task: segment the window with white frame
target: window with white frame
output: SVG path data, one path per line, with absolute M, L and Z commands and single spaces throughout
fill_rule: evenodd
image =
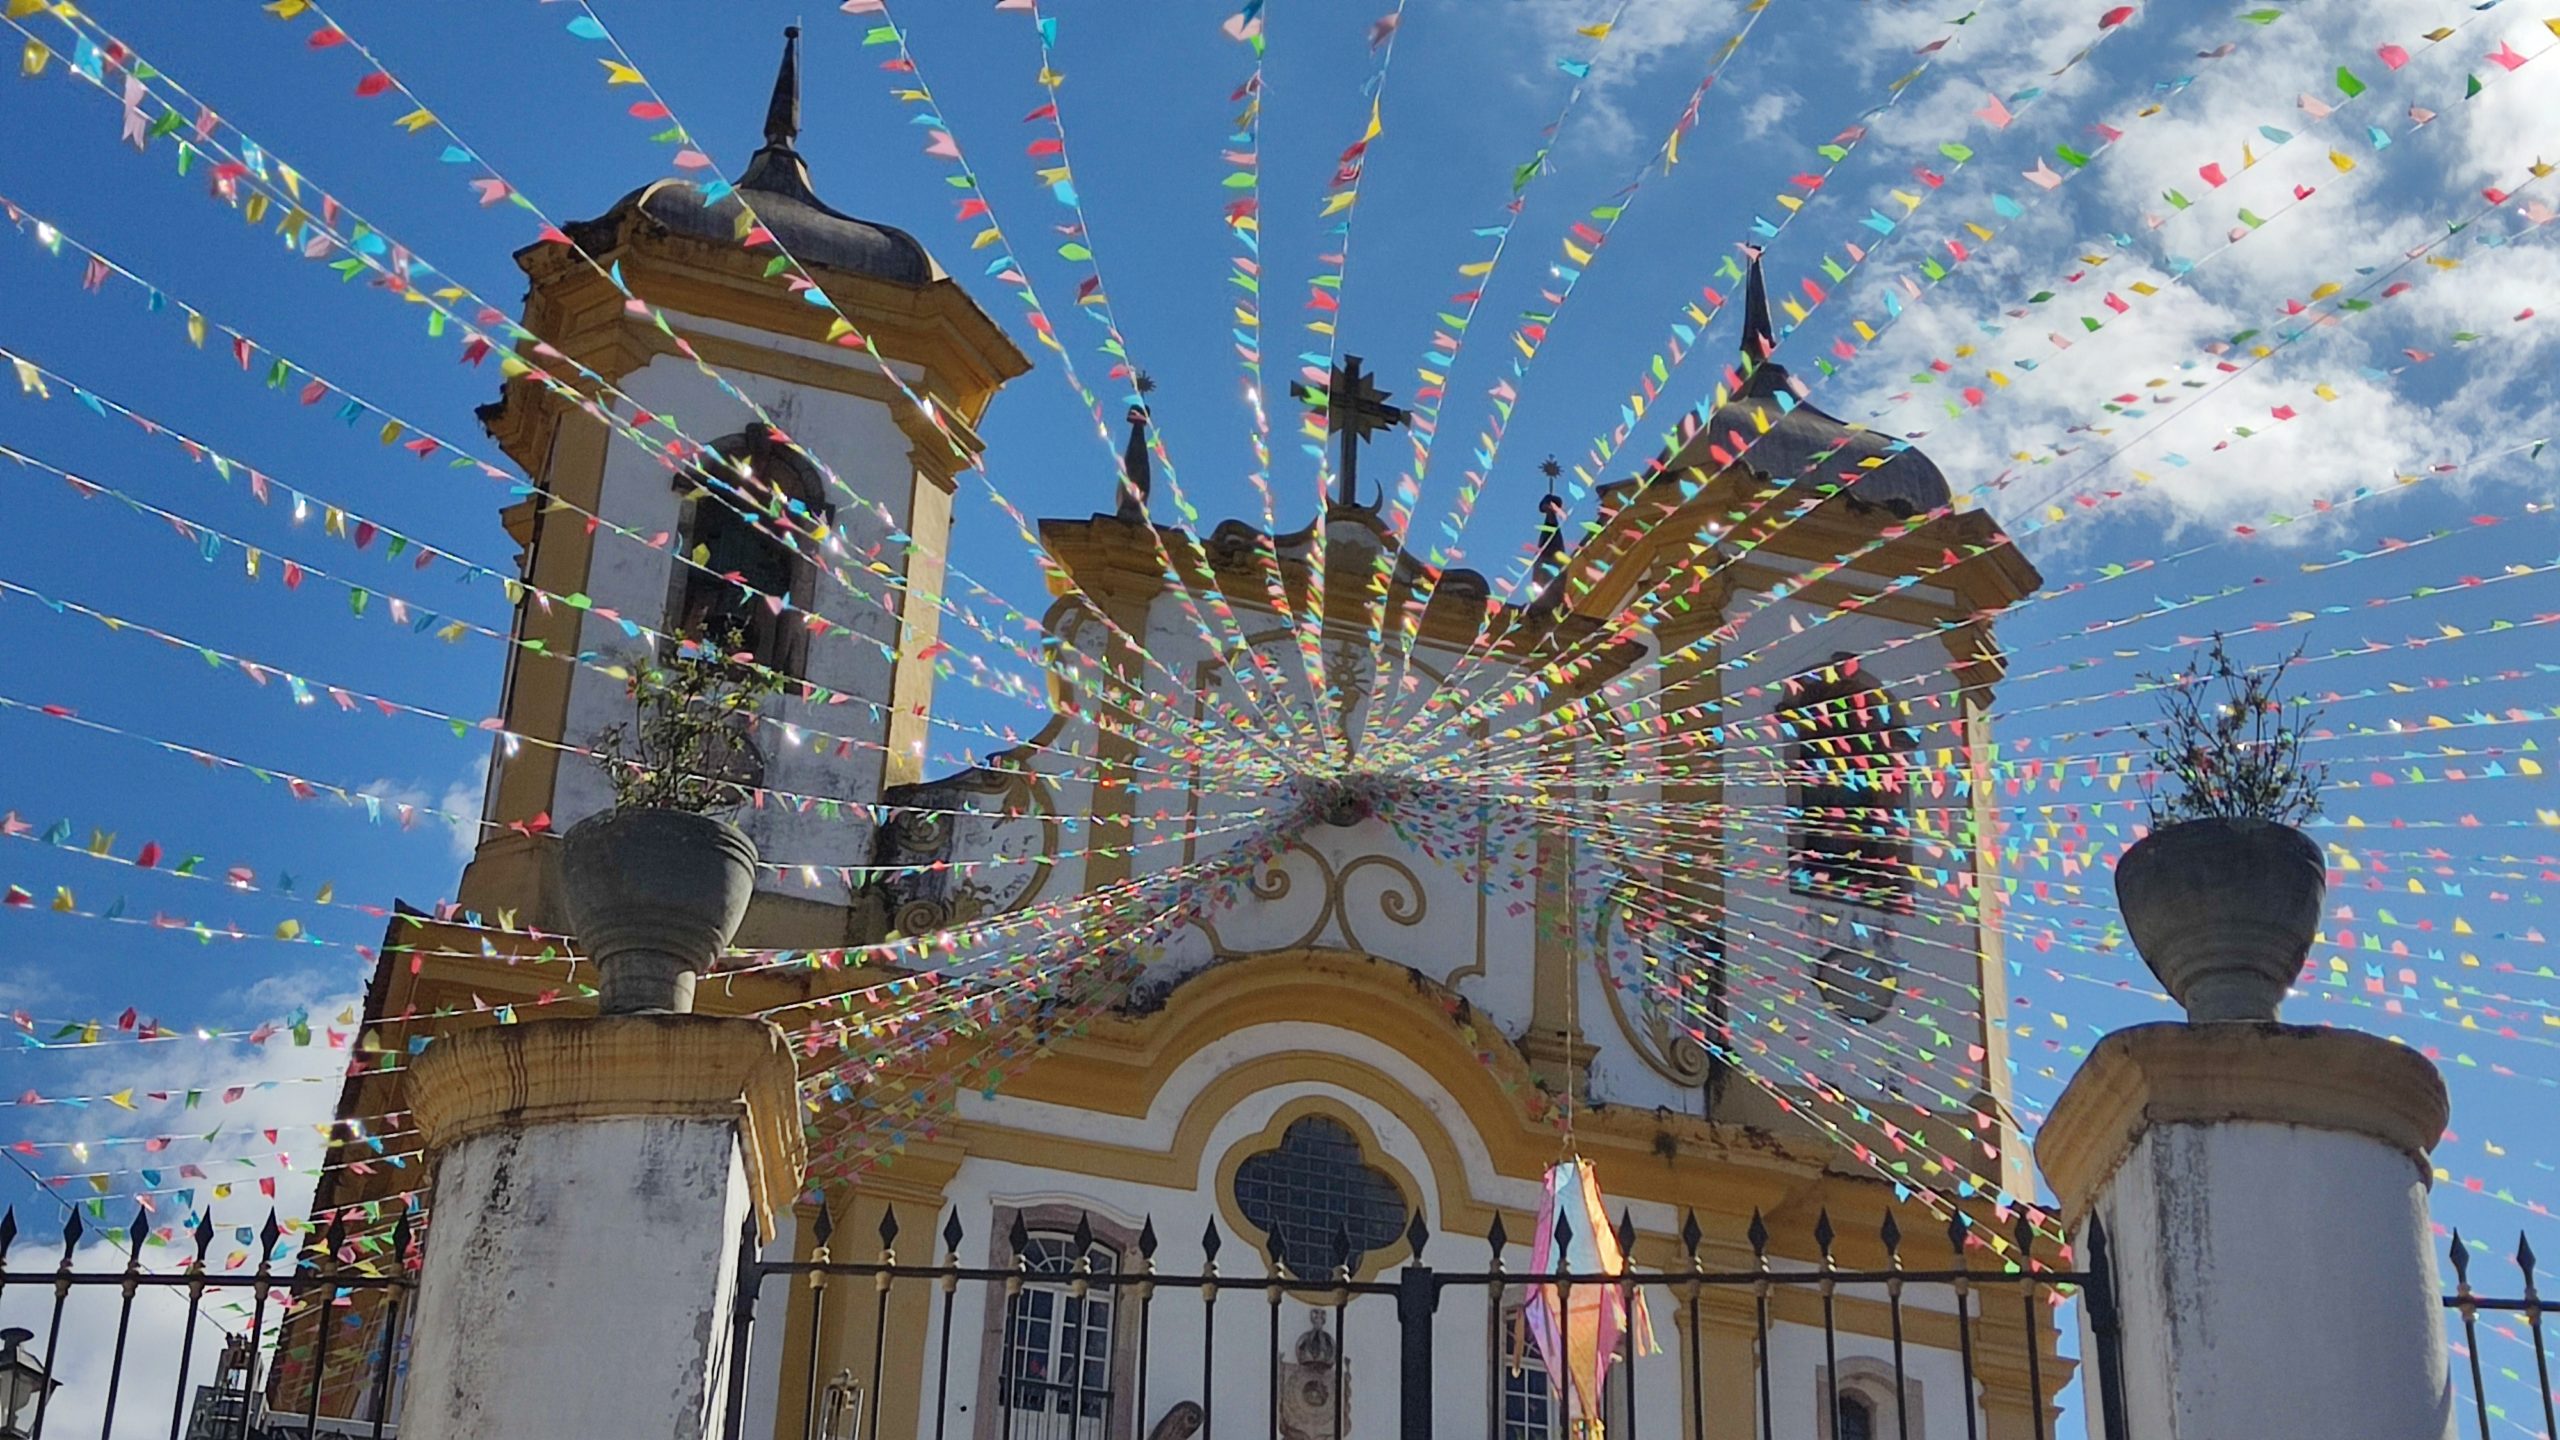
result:
M 1063 1232 L 1033 1231 L 1019 1253 L 1028 1277 L 1010 1308 L 999 1380 L 999 1404 L 1019 1418 L 1048 1417 L 1048 1423 L 1024 1434 L 1100 1436 L 1112 1411 L 1114 1292 L 1106 1286 L 1091 1285 L 1082 1296 L 1074 1294 L 1080 1262 L 1090 1266 L 1090 1274 L 1103 1277 L 1116 1271 L 1120 1256 L 1108 1246 L 1093 1243 L 1079 1255 L 1075 1237 Z
M 1515 1363 L 1503 1363 L 1501 1382 L 1501 1417 L 1500 1440 L 1553 1440 L 1558 1433 L 1556 1400 L 1548 1374 L 1534 1347 L 1524 1346 Z
M 1562 1395 L 1536 1347 L 1521 1328 L 1520 1310 L 1515 1305 L 1506 1313 L 1505 1334 L 1516 1338 L 1517 1354 L 1512 1353 L 1510 1341 L 1495 1360 L 1500 1370 L 1500 1440 L 1561 1440 L 1583 1432 L 1571 1420 Z M 1606 1420 L 1605 1432 L 1623 1434 L 1629 1400 L 1630 1366 L 1622 1360 L 1611 1367 L 1602 1387 L 1602 1413 Z

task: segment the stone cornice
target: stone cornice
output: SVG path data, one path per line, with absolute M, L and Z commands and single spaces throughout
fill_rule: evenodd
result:
M 2448 1094 L 2436 1067 L 2405 1045 L 2363 1032 L 2272 1023 L 2226 1022 L 2199 1024 L 2168 1022 L 2133 1027 L 2104 1037 L 2051 1109 L 2034 1145 L 2037 1161 L 2069 1217 L 2083 1216 L 2096 1193 L 2149 1129 L 2164 1124 L 2205 1125 L 2249 1122 L 2300 1126 L 2362 1136 L 2394 1146 L 2408 1156 L 2424 1184 L 2433 1177 L 2428 1155 L 2450 1119 Z
M 735 1121 L 760 1230 L 767 1240 L 800 1187 L 807 1156 L 799 1121 L 796 1066 L 783 1032 L 770 1022 L 742 1017 L 643 1014 L 486 1027 L 445 1035 L 409 1067 L 409 1109 L 430 1153 L 494 1130 L 655 1116 Z

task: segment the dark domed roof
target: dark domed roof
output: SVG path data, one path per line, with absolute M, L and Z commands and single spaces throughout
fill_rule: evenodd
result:
M 1683 449 L 1725 455 L 1774 483 L 1841 484 L 1850 500 L 1908 517 L 1950 505 L 1952 490 L 1939 468 L 1917 449 L 1874 431 L 1856 427 L 1797 397 L 1795 386 L 1784 367 L 1768 357 L 1774 343 L 1759 261 L 1754 255 L 1746 278 L 1744 356 L 1750 371 L 1740 392 L 1712 411 L 1704 432 Z
M 737 217 L 747 205 L 793 260 L 922 288 L 935 278 L 935 265 L 923 246 L 905 231 L 848 215 L 822 203 L 809 188 L 805 165 L 795 153 L 769 147 L 758 152 L 732 194 L 706 202 L 702 188 L 682 181 L 662 180 L 632 193 L 614 207 L 614 215 L 635 204 L 644 214 L 676 233 L 723 243 L 737 243 Z
M 571 229 L 616 225 L 633 207 L 672 232 L 724 244 L 738 243 L 741 210 L 752 207 L 756 218 L 795 261 L 919 288 L 938 278 L 938 269 L 922 245 L 904 231 L 838 211 L 815 196 L 805 161 L 792 146 L 799 130 L 798 29 L 786 29 L 786 48 L 765 123 L 765 145 L 756 152 L 732 191 L 707 200 L 704 187 L 678 180 L 661 180 L 627 194 L 602 217 Z

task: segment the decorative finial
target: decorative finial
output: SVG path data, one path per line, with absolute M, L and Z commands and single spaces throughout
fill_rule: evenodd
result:
M 767 147 L 790 151 L 801 128 L 801 99 L 798 56 L 800 27 L 793 25 L 784 28 L 785 46 L 765 119 L 764 132 Z
M 1745 281 L 1745 303 L 1741 349 L 1747 369 L 1766 363 L 1775 345 L 1774 329 L 1771 320 L 1761 263 L 1762 247 L 1747 244 L 1742 247 L 1748 259 Z
M 1551 454 L 1538 468 L 1548 481 L 1546 492 L 1538 504 L 1540 520 L 1537 558 L 1534 563 L 1540 574 L 1551 574 L 1561 568 L 1564 548 L 1563 530 L 1566 505 L 1555 487 L 1563 468 Z
M 1155 389 L 1155 382 L 1144 370 L 1133 373 L 1133 388 L 1139 398 L 1128 407 L 1125 418 L 1129 426 L 1129 435 L 1123 458 L 1124 477 L 1116 513 L 1125 522 L 1141 525 L 1147 523 L 1152 490 L 1152 469 L 1147 430 L 1152 416 L 1143 399 Z

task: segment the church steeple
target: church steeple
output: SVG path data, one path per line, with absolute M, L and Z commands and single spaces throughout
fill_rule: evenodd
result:
M 1755 246 L 1745 246 L 1748 262 L 1745 281 L 1744 311 L 1741 347 L 1747 369 L 1767 363 L 1775 342 L 1762 268 L 1762 250 Z
M 820 209 L 827 209 L 817 197 L 805 162 L 794 146 L 801 129 L 801 94 L 799 56 L 800 29 L 797 25 L 784 28 L 785 43 L 764 122 L 764 145 L 755 152 L 736 184 L 741 189 L 788 196 Z
M 773 89 L 764 126 L 765 146 L 770 149 L 791 150 L 801 127 L 801 107 L 798 48 L 800 29 L 795 25 L 784 28 L 785 46 Z
M 1123 459 L 1124 481 L 1116 509 L 1118 519 L 1141 526 L 1147 522 L 1152 489 L 1152 470 L 1148 439 L 1151 414 L 1143 398 L 1155 388 L 1152 378 L 1140 370 L 1133 378 L 1135 395 L 1126 413 L 1129 433 Z
M 1740 347 L 1745 396 L 1764 398 L 1794 390 L 1786 368 L 1772 357 L 1777 342 L 1771 317 L 1762 264 L 1762 250 L 1756 246 L 1745 246 L 1748 259 L 1744 291 L 1744 314 Z

